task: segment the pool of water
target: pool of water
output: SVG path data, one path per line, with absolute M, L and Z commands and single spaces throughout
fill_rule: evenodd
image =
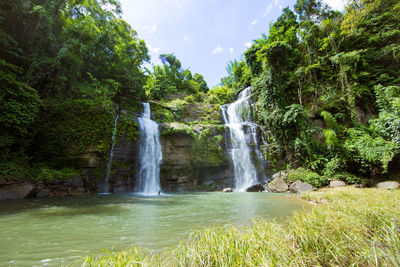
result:
M 191 194 L 183 194 L 163 195 L 159 197 L 145 197 L 132 194 L 114 195 L 98 195 L 81 197 L 38 199 L 8 202 L 0 202 L 0 266 L 58 266 L 72 260 L 70 258 L 99 253 L 104 249 L 121 249 L 128 248 L 132 245 L 137 245 L 154 250 L 159 250 L 176 245 L 181 240 L 187 238 L 191 231 L 207 226 L 214 225 L 230 224 L 241 225 L 249 223 L 253 217 L 272 218 L 280 218 L 290 215 L 296 210 L 307 207 L 307 203 L 288 196 L 268 193 L 195 193 Z

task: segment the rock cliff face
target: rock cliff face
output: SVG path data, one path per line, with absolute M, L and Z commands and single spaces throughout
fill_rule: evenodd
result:
M 219 126 L 195 126 L 193 131 L 183 128 L 181 124 L 160 124 L 160 140 L 162 147 L 163 158 L 160 170 L 160 180 L 163 191 L 170 192 L 213 190 L 220 189 L 234 185 L 234 176 L 231 170 L 225 144 L 224 129 Z M 139 168 L 138 147 L 137 141 L 121 138 L 115 146 L 110 178 L 110 188 L 112 192 L 117 193 L 134 191 Z M 104 167 L 96 161 L 96 153 L 91 152 L 85 155 L 88 163 L 95 163 L 86 165 L 84 173 L 88 180 L 97 180 L 97 184 L 92 184 L 90 191 L 94 192 L 103 187 L 104 178 L 100 173 L 104 172 Z
M 163 162 L 161 166 L 161 184 L 164 191 L 181 191 L 206 190 L 219 189 L 224 187 L 233 185 L 233 174 L 230 169 L 229 164 L 225 156 L 221 146 L 221 155 L 209 155 L 211 159 L 220 156 L 219 162 L 208 161 L 199 163 L 194 160 L 195 156 L 200 156 L 195 143 L 194 137 L 187 135 L 171 135 L 169 136 L 163 136 L 161 139 L 163 154 Z M 210 154 L 215 153 L 212 151 L 206 151 L 206 154 Z
M 179 112 L 171 111 L 156 103 L 152 107 L 154 119 L 160 123 L 160 140 L 162 147 L 163 158 L 160 170 L 160 179 L 162 190 L 166 192 L 199 191 L 206 191 L 221 190 L 227 187 L 234 187 L 234 176 L 228 152 L 229 138 L 223 123 L 218 105 L 199 103 L 186 104 Z M 0 181 L 0 199 L 7 199 L 31 197 L 64 196 L 70 196 L 91 193 L 100 193 L 104 188 L 107 158 L 105 156 L 103 144 L 96 147 L 95 144 L 79 157 L 81 171 L 68 181 L 62 179 L 39 181 L 28 181 L 32 186 L 26 194 L 7 194 L 18 187 L 26 188 L 25 180 L 17 181 Z M 109 180 L 109 191 L 115 193 L 134 192 L 139 168 L 138 142 L 135 138 L 135 121 L 131 121 L 126 127 L 122 127 L 115 144 L 114 153 Z M 132 119 L 138 116 L 137 113 Z

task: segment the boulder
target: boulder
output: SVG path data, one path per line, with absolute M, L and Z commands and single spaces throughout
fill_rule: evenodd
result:
M 246 189 L 246 192 L 261 192 L 265 191 L 265 189 L 262 184 L 257 184 L 253 185 Z
M 36 195 L 37 199 L 38 198 L 48 197 L 50 193 L 51 192 L 47 189 L 43 189 L 39 191 Z
M 228 193 L 229 192 L 233 192 L 233 189 L 231 188 L 225 188 L 224 187 L 223 192 Z
M 310 191 L 314 190 L 313 186 L 309 184 L 301 182 L 302 181 L 298 180 L 297 181 L 291 184 L 289 188 L 291 192 L 297 193 L 301 193 Z
M 69 186 L 67 187 L 78 188 L 83 187 L 83 183 L 81 179 L 76 175 L 74 175 L 74 177 L 69 179 L 64 182 L 64 185 Z
M 377 184 L 377 188 L 382 189 L 387 189 L 391 190 L 396 189 L 400 189 L 400 183 L 396 181 L 384 181 L 386 182 L 382 182 Z
M 0 200 L 11 200 L 27 198 L 27 197 L 31 196 L 31 195 L 35 188 L 33 184 L 29 183 L 25 183 L 21 184 L 13 184 L 1 187 L 0 190 Z
M 274 179 L 274 180 L 269 183 L 268 184 L 268 188 L 270 192 L 276 192 L 280 193 L 287 192 L 288 190 L 288 185 L 285 181 L 282 176 L 278 176 L 278 177 Z
M 75 188 L 73 189 L 68 193 L 72 196 L 80 196 L 84 194 L 84 189 L 82 188 Z
M 208 187 L 215 185 L 215 182 L 213 181 L 208 181 L 203 184 Z
M 329 188 L 335 188 L 342 187 L 346 186 L 345 182 L 337 180 L 332 180 L 334 181 L 330 181 Z

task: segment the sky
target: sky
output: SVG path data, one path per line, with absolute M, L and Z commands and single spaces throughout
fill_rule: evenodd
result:
M 296 1 L 291 0 L 166 0 L 120 0 L 123 12 L 123 18 L 137 31 L 139 38 L 144 39 L 148 48 L 152 64 L 160 64 L 158 56 L 164 53 L 173 53 L 181 62 L 184 69 L 189 68 L 193 74 L 198 73 L 203 75 L 210 88 L 218 84 L 221 78 L 227 74 L 225 68 L 230 60 L 239 59 L 251 44 L 252 40 L 259 38 L 262 33 L 267 33 L 269 25 L 280 15 L 283 8 L 288 6 L 292 8 Z M 344 5 L 342 0 L 323 0 L 335 9 L 342 10 Z

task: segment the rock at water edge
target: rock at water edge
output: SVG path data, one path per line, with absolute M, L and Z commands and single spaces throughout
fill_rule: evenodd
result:
M 278 177 L 274 179 L 274 180 L 269 183 L 268 184 L 268 188 L 270 192 L 276 192 L 280 193 L 287 192 L 289 187 L 285 181 L 282 176 L 278 176 Z
M 229 192 L 233 192 L 233 189 L 231 188 L 225 188 L 224 187 L 223 192 L 228 193 Z
M 33 191 L 35 187 L 30 183 L 25 183 L 23 184 L 13 184 L 5 186 L 0 189 L 0 200 L 10 200 L 21 199 L 29 197 Z
M 342 187 L 346 186 L 345 182 L 337 180 L 333 180 L 335 181 L 331 181 L 329 185 L 329 188 L 335 188 Z
M 384 181 L 386 182 L 382 182 L 377 184 L 377 188 L 382 189 L 387 189 L 391 190 L 400 189 L 400 183 L 396 181 Z
M 262 184 L 257 184 L 253 185 L 246 189 L 246 192 L 261 192 L 265 191 L 265 189 Z
M 291 184 L 289 190 L 295 193 L 301 193 L 310 191 L 314 190 L 313 186 L 309 184 L 301 182 L 302 181 L 298 180 L 297 181 Z

